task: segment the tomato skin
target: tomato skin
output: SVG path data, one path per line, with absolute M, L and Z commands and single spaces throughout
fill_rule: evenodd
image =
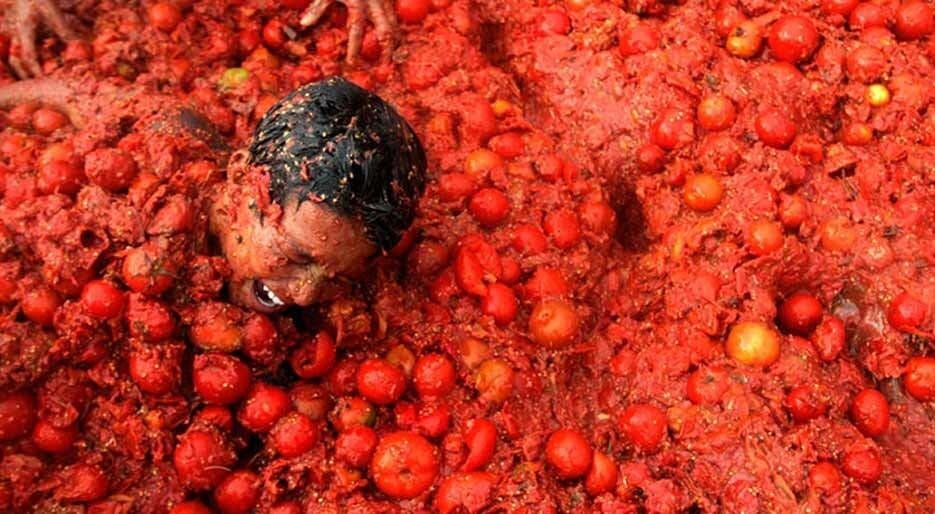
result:
M 844 322 L 838 318 L 833 316 L 825 316 L 815 329 L 810 338 L 818 353 L 821 359 L 826 362 L 831 362 L 843 351 L 846 340 L 846 330 Z
M 434 482 L 439 470 L 439 461 L 438 450 L 422 436 L 413 432 L 392 432 L 382 438 L 378 444 L 370 465 L 370 473 L 377 488 L 388 496 L 399 499 L 412 499 L 426 491 Z
M 884 395 L 875 389 L 865 389 L 854 397 L 850 409 L 850 413 L 855 425 L 865 435 L 869 437 L 876 437 L 885 433 L 889 427 L 890 415 L 889 404 Z
M 84 167 L 85 174 L 92 183 L 110 192 L 115 193 L 127 190 L 133 182 L 138 173 L 137 165 L 131 155 L 119 149 L 111 148 L 100 148 L 90 152 L 85 156 Z
M 643 145 L 638 149 L 635 157 L 639 169 L 645 173 L 656 173 L 662 170 L 665 164 L 666 156 L 665 151 L 657 145 L 652 143 L 648 143 Z
M 567 345 L 573 341 L 578 333 L 579 323 L 578 315 L 570 304 L 562 300 L 556 299 L 547 299 L 539 302 L 533 309 L 529 321 L 529 330 L 530 338 L 535 342 L 547 348 L 559 348 Z
M 860 83 L 869 84 L 878 80 L 884 73 L 888 65 L 888 61 L 884 53 L 880 50 L 874 47 L 867 45 L 862 45 L 849 53 L 846 59 L 846 68 L 848 76 L 853 80 Z
M 639 449 L 645 451 L 652 451 L 658 448 L 666 437 L 668 426 L 668 422 L 664 411 L 656 406 L 648 404 L 632 404 L 621 413 L 618 419 L 619 430 Z
M 874 27 L 885 27 L 887 23 L 887 16 L 883 7 L 871 2 L 861 2 L 852 9 L 848 19 L 848 23 L 851 30 L 862 30 Z
M 929 307 L 926 303 L 907 292 L 902 292 L 891 301 L 887 310 L 887 319 L 890 325 L 897 330 L 904 332 L 911 333 L 924 324 L 928 315 Z
M 696 370 L 689 376 L 687 386 L 687 395 L 690 401 L 697 405 L 711 405 L 719 403 L 724 394 L 726 393 L 729 387 L 729 378 L 727 374 L 724 370 L 717 367 L 707 367 Z
M 536 26 L 538 33 L 542 35 L 567 35 L 571 30 L 571 20 L 565 13 L 559 10 L 551 9 L 540 15 Z
M 878 452 L 874 449 L 852 450 L 845 455 L 842 462 L 842 469 L 844 474 L 863 484 L 871 484 L 877 481 L 883 473 L 883 464 Z
M 815 388 L 807 385 L 802 385 L 794 388 L 788 392 L 784 400 L 784 404 L 789 411 L 794 421 L 798 423 L 804 423 L 824 415 L 827 409 L 827 405 L 823 399 L 819 397 L 818 392 Z
M 299 345 L 291 354 L 289 360 L 293 371 L 301 378 L 308 379 L 321 377 L 328 373 L 335 364 L 337 351 L 333 338 L 326 331 L 319 331 L 314 337 L 308 338 Z
M 766 367 L 778 360 L 780 353 L 780 344 L 779 335 L 764 323 L 747 321 L 738 323 L 731 328 L 726 345 L 726 350 L 729 356 L 741 364 L 759 367 Z
M 850 250 L 856 242 L 858 235 L 850 219 L 844 216 L 835 216 L 825 221 L 820 228 L 820 240 L 822 248 L 828 251 L 835 252 L 846 252 Z
M 196 307 L 189 329 L 189 340 L 195 345 L 203 350 L 229 353 L 240 349 L 243 344 L 244 336 L 242 325 L 243 312 L 234 305 L 218 301 L 202 302 Z
M 228 405 L 236 403 L 246 396 L 252 384 L 252 375 L 248 366 L 234 356 L 220 353 L 207 353 L 194 356 L 192 379 L 195 392 L 206 402 L 212 404 Z
M 562 249 L 568 249 L 574 246 L 579 242 L 581 234 L 577 213 L 569 209 L 561 209 L 547 214 L 543 223 L 545 231 L 556 247 Z
M 780 60 L 791 63 L 795 63 L 803 60 L 810 56 L 817 48 L 819 36 L 814 24 L 809 17 L 798 15 L 785 15 L 771 25 L 768 40 L 768 45 L 773 55 Z
M 513 248 L 524 255 L 535 255 L 544 252 L 548 247 L 548 241 L 542 231 L 536 225 L 530 224 L 523 224 L 515 227 L 513 231 L 514 236 L 512 242 Z
M 803 336 L 809 335 L 818 325 L 822 319 L 823 308 L 821 304 L 815 296 L 805 292 L 800 291 L 793 294 L 784 300 L 779 309 L 779 318 L 784 328 L 796 334 Z
M 263 26 L 261 34 L 265 45 L 272 49 L 278 49 L 283 47 L 288 40 L 284 31 L 285 25 L 282 21 L 276 19 L 272 19 Z
M 9 441 L 17 439 L 29 433 L 36 421 L 37 412 L 35 399 L 32 395 L 24 391 L 8 393 L 0 393 L 0 441 Z
M 58 294 L 48 287 L 41 286 L 25 292 L 21 301 L 20 306 L 24 315 L 31 321 L 41 326 L 47 327 L 52 326 L 54 316 L 62 302 Z
M 102 280 L 94 280 L 89 282 L 83 287 L 81 295 L 81 301 L 84 306 L 86 311 L 92 316 L 102 319 L 114 319 L 119 317 L 123 312 L 126 302 L 126 297 L 118 288 L 108 281 Z
M 489 140 L 488 145 L 493 151 L 505 159 L 515 158 L 524 154 L 525 150 L 525 145 L 522 134 L 516 131 L 509 131 L 493 137 Z
M 902 3 L 897 9 L 895 16 L 895 27 L 897 35 L 904 40 L 914 40 L 923 38 L 932 33 L 935 22 L 935 16 L 930 5 L 923 1 L 919 0 L 911 0 Z
M 586 229 L 597 235 L 611 235 L 616 231 L 617 221 L 616 213 L 608 202 L 601 200 L 590 200 L 580 204 L 578 210 L 578 215 Z
M 478 368 L 475 378 L 475 386 L 480 394 L 480 398 L 488 402 L 495 403 L 499 403 L 505 400 L 512 394 L 514 378 L 515 374 L 511 366 L 503 360 L 494 358 L 483 361 Z
M 705 173 L 699 173 L 689 177 L 686 181 L 684 186 L 683 195 L 685 203 L 692 209 L 699 212 L 707 212 L 713 210 L 720 202 L 723 196 L 723 188 L 719 180 L 712 175 Z
M 207 405 L 198 412 L 193 420 L 193 424 L 200 423 L 212 425 L 226 432 L 233 430 L 234 426 L 234 418 L 232 412 L 227 407 L 219 405 Z
M 106 496 L 109 485 L 107 477 L 99 467 L 91 464 L 78 463 L 70 465 L 60 473 L 64 484 L 56 492 L 56 497 L 62 500 L 70 502 L 93 502 Z
M 834 495 L 842 489 L 842 478 L 840 473 L 835 465 L 829 462 L 816 463 L 809 471 L 808 480 L 810 486 L 825 495 Z
M 57 111 L 46 108 L 39 108 L 32 114 L 32 125 L 36 132 L 42 135 L 50 135 L 59 129 L 68 125 L 69 121 L 65 115 Z
M 125 314 L 126 323 L 132 336 L 148 342 L 156 342 L 166 340 L 174 334 L 176 326 L 175 318 L 170 310 L 163 303 L 130 294 Z
M 213 494 L 218 509 L 224 514 L 246 514 L 252 511 L 260 499 L 261 487 L 261 478 L 255 473 L 248 470 L 238 470 L 231 473 L 218 485 Z
M 497 439 L 497 431 L 495 425 L 491 421 L 481 418 L 469 421 L 467 430 L 464 435 L 464 442 L 468 449 L 468 454 L 461 466 L 459 470 L 467 472 L 474 471 L 482 468 L 488 464 L 494 453 Z
M 619 39 L 619 51 L 622 56 L 625 57 L 646 53 L 659 47 L 661 43 L 661 38 L 658 29 L 647 23 L 637 23 L 637 24 L 623 31 Z
M 182 485 L 190 490 L 198 491 L 209 490 L 217 486 L 228 474 L 227 469 L 236 462 L 237 457 L 229 441 L 219 432 L 215 429 L 201 428 L 190 429 L 180 436 L 173 453 L 173 461 L 176 472 Z
M 487 227 L 494 227 L 500 224 L 508 215 L 510 208 L 509 200 L 504 193 L 497 189 L 493 188 L 485 188 L 476 192 L 472 197 L 469 204 L 469 210 L 476 220 L 481 224 Z
M 547 440 L 545 448 L 545 458 L 555 471 L 558 477 L 564 479 L 573 479 L 585 476 L 592 465 L 593 451 L 587 439 L 576 430 L 568 429 L 561 429 L 552 433 Z
M 382 359 L 369 359 L 361 363 L 357 371 L 357 389 L 366 399 L 378 405 L 388 405 L 397 401 L 402 395 L 406 387 L 406 377 L 400 369 Z
M 667 108 L 657 117 L 651 128 L 651 136 L 652 142 L 665 150 L 672 150 L 686 146 L 692 143 L 695 138 L 695 133 L 693 119 L 691 115 L 687 112 L 679 109 L 671 108 Z
M 363 399 L 358 397 L 345 397 L 338 400 L 332 413 L 330 420 L 335 429 L 341 432 L 345 431 L 354 426 L 365 426 L 372 427 L 376 422 L 376 412 L 374 407 L 370 403 Z
M 148 235 L 169 235 L 187 232 L 191 229 L 194 223 L 195 214 L 192 206 L 188 200 L 182 195 L 173 195 L 167 199 L 165 203 L 155 214 L 147 227 L 146 231 Z
M 746 58 L 751 58 L 757 55 L 761 49 L 763 36 L 763 29 L 756 21 L 750 20 L 744 20 L 731 29 L 726 40 L 725 47 L 729 53 L 737 57 Z
M 822 12 L 829 14 L 836 14 L 847 17 L 860 2 L 859 0 L 822 0 L 821 7 Z
M 616 486 L 618 475 L 618 470 L 616 464 L 612 458 L 599 451 L 595 450 L 593 453 L 592 463 L 585 480 L 585 488 L 588 493 L 593 496 L 598 496 L 605 493 L 612 492 Z
M 264 433 L 272 429 L 276 422 L 288 413 L 292 408 L 292 403 L 287 393 L 282 388 L 262 382 L 255 382 L 241 405 L 237 415 L 238 422 L 245 428 L 256 433 Z
M 498 121 L 495 114 L 489 102 L 479 95 L 473 95 L 464 100 L 463 108 L 461 114 L 462 127 L 467 136 L 472 136 L 481 142 L 485 142 L 496 134 Z M 474 152 L 479 152 L 483 151 L 488 152 L 499 159 L 497 154 L 489 150 L 483 149 L 479 149 Z
M 746 232 L 746 241 L 747 247 L 753 255 L 760 256 L 765 256 L 774 253 L 782 248 L 784 240 L 782 230 L 779 224 L 768 220 L 760 220 L 750 224 Z
M 163 395 L 175 390 L 181 382 L 181 367 L 182 353 L 181 348 L 177 345 L 159 344 L 161 345 L 142 345 L 131 352 L 128 359 L 128 370 L 131 377 L 141 391 L 153 395 Z
M 903 383 L 905 388 L 908 393 L 918 400 L 924 402 L 935 400 L 935 358 L 931 357 L 926 357 L 919 356 L 910 358 L 906 365 L 903 377 Z
M 439 177 L 438 182 L 438 193 L 439 199 L 443 202 L 455 202 L 462 201 L 469 196 L 472 195 L 477 188 L 475 181 L 471 176 L 465 173 L 448 173 Z
M 65 427 L 59 427 L 44 419 L 40 418 L 36 423 L 32 432 L 31 438 L 34 444 L 42 451 L 55 454 L 64 453 L 69 451 L 79 436 L 78 428 L 74 423 Z
M 124 282 L 130 290 L 150 296 L 158 296 L 173 286 L 178 270 L 178 266 L 169 256 L 167 250 L 161 248 L 155 240 L 150 240 L 142 245 L 130 250 L 124 258 L 122 269 L 122 277 Z
M 314 421 L 304 414 L 297 412 L 292 412 L 279 419 L 269 433 L 269 442 L 279 455 L 285 458 L 292 458 L 297 457 L 311 450 L 320 439 L 320 423 Z
M 349 465 L 358 468 L 364 468 L 370 461 L 378 442 L 378 437 L 376 433 L 372 428 L 362 425 L 357 425 L 348 428 L 340 433 L 335 441 L 335 457 Z
M 435 509 L 441 514 L 453 514 L 457 512 L 464 512 L 471 514 L 480 512 L 489 504 L 498 480 L 496 474 L 484 472 L 459 472 L 447 478 L 439 485 L 434 502 Z
M 397 15 L 399 19 L 406 23 L 418 23 L 424 20 L 428 14 L 431 5 L 429 0 L 396 0 L 395 6 Z
M 698 105 L 696 115 L 700 126 L 704 129 L 710 131 L 719 131 L 729 128 L 734 122 L 736 118 L 736 109 L 732 101 L 724 95 L 720 94 L 711 94 L 700 101 Z
M 181 12 L 177 6 L 170 2 L 159 2 L 154 4 L 149 8 L 148 13 L 149 20 L 152 25 L 158 29 L 165 32 L 172 32 L 181 21 L 182 17 Z
M 498 283 L 494 283 L 487 287 L 487 293 L 483 298 L 481 304 L 481 310 L 484 314 L 489 315 L 494 318 L 495 322 L 500 325 L 505 325 L 511 322 L 515 318 L 518 307 L 516 297 L 512 288 L 506 285 Z
M 755 129 L 760 140 L 766 145 L 774 148 L 783 149 L 787 148 L 791 145 L 797 134 L 797 129 L 796 124 L 783 113 L 779 109 L 769 108 L 760 113 L 755 120 Z
M 413 385 L 421 398 L 435 398 L 444 396 L 451 392 L 456 386 L 457 376 L 454 365 L 448 357 L 437 353 L 431 353 L 420 356 L 413 367 Z
M 714 14 L 716 31 L 719 36 L 723 38 L 727 38 L 735 27 L 748 19 L 739 7 L 730 2 L 718 2 L 718 6 Z
M 785 228 L 792 230 L 797 229 L 804 222 L 808 215 L 808 206 L 807 201 L 798 195 L 787 195 L 783 194 L 781 198 L 779 213 L 780 220 Z
M 483 268 L 475 252 L 467 248 L 460 248 L 456 254 L 454 270 L 458 286 L 465 292 L 475 296 L 484 297 L 487 292 L 487 286 L 484 279 L 485 273 Z

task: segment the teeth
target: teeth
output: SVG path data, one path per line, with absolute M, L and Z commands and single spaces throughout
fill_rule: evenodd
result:
M 284 305 L 284 302 L 271 290 L 264 284 L 261 283 L 260 286 L 262 290 L 267 297 L 271 305 L 279 306 Z

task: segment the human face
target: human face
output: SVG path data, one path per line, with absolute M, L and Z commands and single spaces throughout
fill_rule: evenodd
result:
M 312 199 L 301 202 L 293 198 L 282 206 L 264 201 L 256 195 L 257 188 L 229 183 L 215 199 L 211 211 L 211 230 L 217 235 L 233 273 L 229 286 L 232 301 L 259 311 L 270 312 L 291 305 L 306 306 L 326 300 L 340 282 L 357 277 L 364 271 L 369 260 L 379 249 L 367 239 L 362 221 L 339 214 L 323 203 Z

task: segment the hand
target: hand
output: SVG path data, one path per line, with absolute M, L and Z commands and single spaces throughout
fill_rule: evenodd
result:
M 37 28 L 40 22 L 50 29 L 60 38 L 65 41 L 75 39 L 76 35 L 67 22 L 58 7 L 53 0 L 13 0 L 3 6 L 8 9 L 6 19 L 8 25 L 7 29 L 12 33 L 11 52 L 9 59 L 9 64 L 13 72 L 21 79 L 42 76 L 42 71 L 38 59 L 36 44 L 36 36 Z
M 314 0 L 301 16 L 300 24 L 305 28 L 318 22 L 330 6 L 336 2 L 344 3 L 348 10 L 348 39 L 347 62 L 351 64 L 355 64 L 359 55 L 363 39 L 364 32 L 368 18 L 373 24 L 383 51 L 383 58 L 388 60 L 396 44 L 397 28 L 395 13 L 390 0 Z

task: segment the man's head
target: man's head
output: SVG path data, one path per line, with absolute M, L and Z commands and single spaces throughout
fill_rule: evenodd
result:
M 375 253 L 392 248 L 413 220 L 418 201 L 424 189 L 426 163 L 424 150 L 410 127 L 395 110 L 378 97 L 340 78 L 334 78 L 296 89 L 271 108 L 257 126 L 240 178 L 234 173 L 212 208 L 212 226 L 234 271 L 230 292 L 239 303 L 265 311 L 289 304 L 308 305 L 322 299 L 333 279 L 358 275 Z

